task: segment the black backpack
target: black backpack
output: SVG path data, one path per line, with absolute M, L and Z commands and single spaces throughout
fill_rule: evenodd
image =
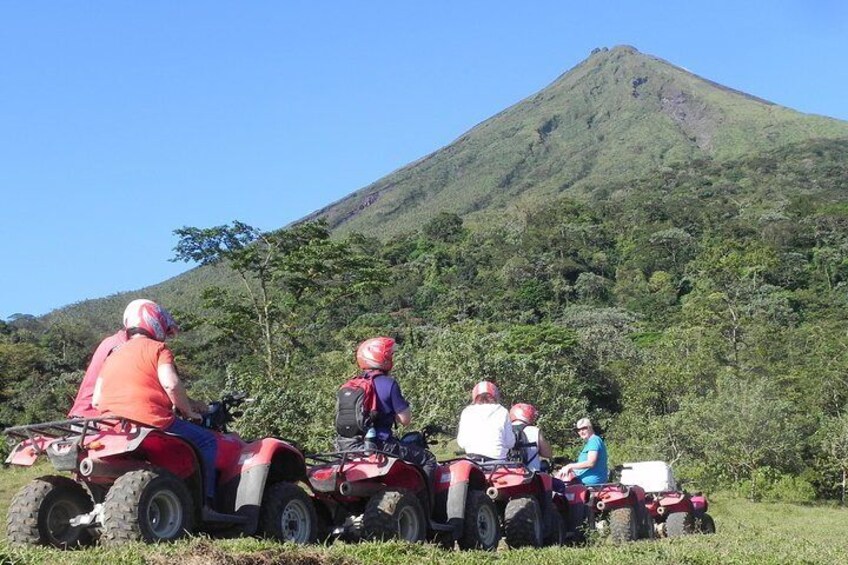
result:
M 515 445 L 510 451 L 510 458 L 519 460 L 526 465 L 528 465 L 538 457 L 538 450 L 531 459 L 526 459 L 526 448 L 537 446 L 534 444 L 531 445 L 524 431 L 527 425 L 523 422 L 512 424 L 513 431 L 516 440 Z
M 362 437 L 371 428 L 378 414 L 377 394 L 373 380 L 379 373 L 364 372 L 350 379 L 339 388 L 337 395 L 335 426 L 337 434 L 343 438 L 351 438 Z

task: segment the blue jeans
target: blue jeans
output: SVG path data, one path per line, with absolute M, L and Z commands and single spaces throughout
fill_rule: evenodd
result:
M 181 437 L 191 442 L 200 453 L 201 459 L 205 495 L 207 500 L 214 500 L 215 490 L 215 464 L 217 452 L 216 435 L 211 431 L 188 421 L 177 418 L 165 431 Z

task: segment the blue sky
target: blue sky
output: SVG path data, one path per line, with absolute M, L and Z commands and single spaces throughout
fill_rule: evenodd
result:
M 176 241 L 171 231 L 184 225 L 208 227 L 237 219 L 267 230 L 283 226 L 452 141 L 475 124 L 546 86 L 598 47 L 628 44 L 723 84 L 805 112 L 848 119 L 848 3 L 834 1 L 586 2 L 386 2 L 181 2 L 147 0 L 143 2 L 0 2 L 0 257 L 0 320 L 16 313 L 41 314 L 70 303 L 155 284 L 189 268 L 169 261 Z

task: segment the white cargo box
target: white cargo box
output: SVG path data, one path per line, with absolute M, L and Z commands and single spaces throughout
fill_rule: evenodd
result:
M 676 483 L 674 479 L 671 467 L 665 461 L 648 461 L 646 462 L 625 463 L 621 475 L 621 483 L 627 485 L 633 486 L 634 485 L 642 487 L 647 492 L 663 492 L 676 490 Z

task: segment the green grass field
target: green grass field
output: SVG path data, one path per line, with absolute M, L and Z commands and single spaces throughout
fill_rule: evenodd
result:
M 848 563 L 848 510 L 830 505 L 803 506 L 786 504 L 756 504 L 720 495 L 713 497 L 711 511 L 717 523 L 718 533 L 713 536 L 696 535 L 684 539 L 645 541 L 618 546 L 602 542 L 585 547 L 511 551 L 506 550 L 493 554 L 477 552 L 447 552 L 428 545 L 410 545 L 395 543 L 372 543 L 356 545 L 337 543 L 327 547 L 300 548 L 257 539 L 211 540 L 201 537 L 174 544 L 155 546 L 134 545 L 117 550 L 94 549 L 64 552 L 52 550 L 10 547 L 0 540 L 0 564 L 14 563 L 111 564 L 171 564 L 192 565 L 223 564 L 231 565 L 389 563 L 408 565 L 416 563 L 526 563 L 555 564 L 582 563 L 619 564 L 665 563 L 669 564 L 826 563 L 833 564 Z M 11 468 L 0 470 L 0 510 L 4 517 L 11 495 L 33 477 L 51 471 L 46 466 L 36 469 Z

